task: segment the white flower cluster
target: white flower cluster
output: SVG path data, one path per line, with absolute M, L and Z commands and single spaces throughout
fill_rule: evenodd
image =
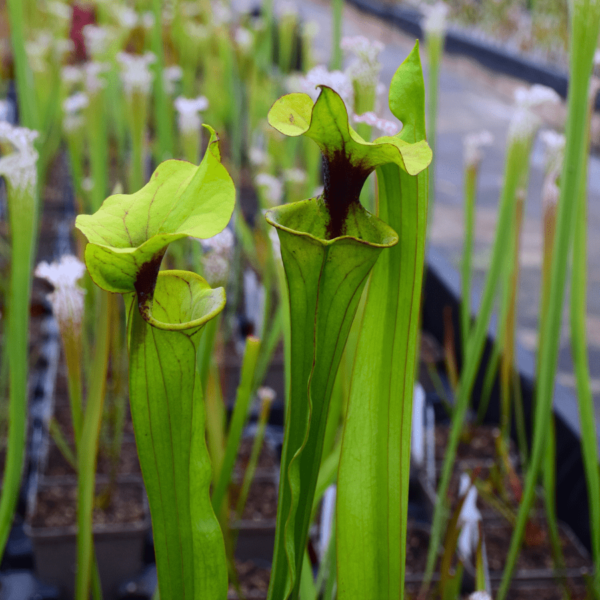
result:
M 35 276 L 45 280 L 54 286 L 54 291 L 47 296 L 52 306 L 53 312 L 58 322 L 60 329 L 64 332 L 65 328 L 72 330 L 80 327 L 82 320 L 84 308 L 84 299 L 85 291 L 76 284 L 85 275 L 85 265 L 73 255 L 64 255 L 58 262 L 48 263 L 44 261 L 39 264 L 35 271 Z
M 156 59 L 155 55 L 149 51 L 142 55 L 136 55 L 123 52 L 118 52 L 117 59 L 121 66 L 121 78 L 125 93 L 130 98 L 135 92 L 144 96 L 149 94 L 153 78 L 153 74 L 149 67 Z
M 341 47 L 346 53 L 355 57 L 354 61 L 347 68 L 346 73 L 351 80 L 360 86 L 364 86 L 373 87 L 377 85 L 381 69 L 381 65 L 378 59 L 379 55 L 385 46 L 379 41 L 372 41 L 363 36 L 356 36 L 354 37 L 346 37 L 341 40 Z
M 10 187 L 21 192 L 33 193 L 37 183 L 37 166 L 38 154 L 34 146 L 34 142 L 39 133 L 23 127 L 16 127 L 6 122 L 0 122 L 0 145 L 3 155 L 0 159 L 0 173 L 8 182 Z
M 272 206 L 275 206 L 280 204 L 283 198 L 283 184 L 279 179 L 267 173 L 259 173 L 255 179 L 255 184 L 260 189 L 268 203 Z
M 55 38 L 50 30 L 39 30 L 36 34 L 34 38 L 26 43 L 25 48 L 29 64 L 33 72 L 44 72 L 49 68 L 48 63 L 51 61 L 58 63 L 62 62 L 66 54 L 72 51 L 74 46 L 73 42 L 69 39 Z
M 68 133 L 74 132 L 83 126 L 83 116 L 79 113 L 89 105 L 89 99 L 88 95 L 82 92 L 78 92 L 64 99 L 63 106 L 64 115 L 63 124 L 63 129 Z
M 479 132 L 466 135 L 463 139 L 464 155 L 464 163 L 467 168 L 475 167 L 480 164 L 483 157 L 482 147 L 491 146 L 494 140 L 493 136 L 488 130 L 483 130 Z
M 329 87 L 338 93 L 344 101 L 347 107 L 353 106 L 353 98 L 354 94 L 353 89 L 352 82 L 346 74 L 340 71 L 328 71 L 325 66 L 319 65 L 310 70 L 305 76 L 297 79 L 300 91 L 307 93 L 315 102 L 320 92 L 317 86 L 322 85 Z M 291 79 L 292 85 L 296 82 Z
M 202 260 L 204 269 L 204 275 L 209 284 L 214 287 L 224 285 L 227 280 L 232 251 L 234 244 L 234 235 L 227 226 L 223 231 L 209 239 L 199 240 L 205 253 Z
M 354 115 L 352 120 L 356 123 L 365 123 L 377 129 L 386 136 L 394 136 L 401 130 L 397 123 L 380 118 L 373 112 L 368 112 L 361 115 Z
M 208 99 L 202 95 L 193 99 L 189 99 L 181 96 L 175 99 L 174 104 L 178 114 L 178 126 L 181 133 L 197 132 L 201 125 L 201 121 L 199 113 L 207 109 L 209 105 Z
M 538 116 L 533 113 L 531 109 L 546 103 L 559 104 L 560 98 L 554 90 L 548 87 L 536 84 L 528 88 L 520 87 L 515 91 L 514 95 L 516 106 L 516 111 L 510 123 L 508 135 L 509 141 L 525 140 L 529 138 L 535 133 L 541 122 Z
M 448 13 L 448 7 L 445 3 L 440 1 L 433 5 L 424 5 L 421 7 L 424 17 L 422 24 L 423 29 L 426 35 L 434 37 L 444 35 L 446 28 L 446 21 Z

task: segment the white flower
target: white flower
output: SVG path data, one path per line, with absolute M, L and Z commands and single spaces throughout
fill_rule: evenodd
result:
M 380 118 L 373 112 L 368 112 L 361 115 L 354 115 L 352 120 L 356 123 L 365 123 L 376 128 L 386 136 L 395 136 L 400 130 L 399 124 Z
M 296 168 L 291 168 L 283 170 L 283 177 L 286 182 L 296 184 L 303 184 L 306 180 L 306 174 L 303 170 Z
M 63 129 L 68 133 L 74 132 L 82 127 L 85 122 L 79 112 L 89 105 L 89 98 L 84 92 L 78 92 L 66 98 L 63 103 L 63 110 L 65 114 L 63 121 Z
M 67 65 L 61 68 L 61 79 L 64 84 L 68 86 L 74 85 L 82 81 L 84 74 L 82 69 L 78 66 L 71 65 Z
M 477 166 L 481 161 L 483 157 L 482 148 L 487 146 L 491 146 L 494 140 L 492 135 L 488 130 L 483 130 L 479 132 L 468 134 L 463 138 L 464 158 L 465 166 L 468 168 Z
M 225 257 L 217 253 L 212 252 L 202 257 L 202 261 L 204 276 L 208 283 L 213 287 L 223 286 L 226 282 L 229 271 L 229 260 Z
M 227 226 L 223 231 L 211 238 L 199 240 L 206 254 L 203 256 L 202 261 L 204 269 L 204 275 L 206 279 L 213 287 L 226 284 L 232 252 L 234 244 L 234 235 Z
M 472 593 L 469 595 L 468 600 L 492 600 L 492 598 L 488 592 L 486 591 L 481 590 Z
M 112 5 L 112 12 L 119 25 L 124 29 L 129 30 L 134 29 L 138 25 L 139 17 L 137 13 L 133 8 L 124 5 L 120 5 Z
M 117 36 L 115 31 L 112 27 L 106 26 L 100 26 L 89 24 L 84 26 L 82 32 L 87 53 L 94 58 L 99 58 L 105 55 L 114 41 L 115 41 Z
M 233 247 L 234 243 L 234 236 L 230 229 L 227 227 L 211 238 L 199 240 L 205 252 L 215 252 L 224 255 L 228 255 Z
M 175 93 L 175 83 L 181 80 L 183 73 L 182 68 L 178 65 L 171 65 L 173 66 L 166 67 L 163 71 L 163 78 L 165 90 L 167 94 L 172 95 Z
M 84 73 L 84 86 L 87 92 L 90 96 L 94 95 L 104 88 L 107 84 L 106 80 L 100 76 L 110 70 L 110 65 L 107 63 L 103 63 L 95 61 L 88 61 L 83 65 Z
M 51 263 L 41 262 L 35 270 L 35 276 L 39 278 L 44 279 L 54 286 L 54 291 L 46 296 L 52 305 L 53 312 L 58 322 L 60 329 L 64 331 L 64 328 L 75 329 L 81 325 L 84 308 L 84 299 L 85 291 L 76 284 L 85 275 L 85 265 L 73 255 L 63 255 L 59 261 Z
M 0 159 L 0 175 L 5 177 L 11 187 L 22 192 L 33 193 L 37 182 L 37 164 L 38 154 L 34 146 L 34 142 L 39 133 L 23 127 L 15 127 L 6 122 L 0 122 L 0 145 L 3 155 Z
M 89 98 L 84 92 L 78 92 L 66 98 L 63 103 L 63 109 L 65 113 L 74 114 L 85 108 L 89 105 Z
M 426 36 L 440 36 L 444 34 L 446 27 L 446 19 L 448 12 L 448 6 L 443 2 L 438 2 L 433 5 L 425 5 L 421 6 L 424 17 L 422 22 L 422 26 Z
M 276 392 L 272 388 L 265 386 L 259 387 L 257 391 L 257 395 L 262 405 L 266 403 L 271 404 L 275 400 L 276 396 Z
M 278 178 L 266 173 L 260 173 L 256 176 L 255 181 L 256 185 L 261 189 L 264 196 L 271 206 L 280 205 L 283 196 L 283 184 Z
M 178 113 L 178 125 L 180 132 L 187 133 L 196 131 L 200 128 L 201 120 L 198 113 L 207 109 L 209 105 L 207 98 L 203 96 L 191 99 L 180 96 L 174 100 L 174 105 Z
M 52 48 L 53 52 L 53 59 L 58 63 L 62 63 L 66 55 L 70 54 L 74 48 L 74 44 L 72 40 L 68 39 L 56 39 Z
M 508 135 L 510 141 L 523 140 L 527 139 L 533 135 L 539 126 L 541 122 L 538 116 L 530 110 L 545 103 L 560 103 L 560 98 L 556 92 L 550 88 L 536 84 L 529 88 L 519 87 L 514 94 L 517 109 L 510 123 Z
M 322 85 L 328 86 L 338 93 L 342 98 L 347 107 L 353 106 L 353 96 L 354 94 L 351 80 L 346 74 L 340 71 L 328 71 L 325 66 L 319 65 L 310 70 L 305 77 L 301 77 L 297 79 L 301 91 L 306 92 L 315 102 L 320 92 L 317 86 Z
M 269 165 L 271 161 L 270 155 L 258 147 L 254 146 L 249 149 L 249 160 L 251 165 L 255 167 L 265 167 Z
M 32 70 L 36 72 L 44 72 L 47 68 L 47 59 L 53 43 L 53 37 L 51 33 L 44 30 L 42 30 L 37 32 L 33 40 L 26 42 L 25 48 L 29 64 Z
M 212 23 L 215 27 L 219 27 L 230 23 L 232 19 L 232 13 L 230 9 L 226 5 L 219 1 L 217 1 L 212 3 Z
M 457 547 L 458 553 L 463 561 L 470 561 L 476 552 L 479 541 L 479 523 L 482 519 L 481 514 L 477 508 L 477 489 L 471 482 L 469 474 L 463 473 L 460 478 L 459 491 L 459 496 L 464 498 L 463 504 L 459 515 L 458 524 L 461 529 L 458 540 Z
M 237 45 L 245 52 L 249 51 L 252 46 L 254 38 L 251 31 L 243 27 L 238 27 L 235 31 L 234 38 Z
M 140 22 L 143 28 L 147 30 L 152 29 L 155 23 L 155 17 L 153 12 L 149 11 L 144 11 L 140 18 Z
M 94 185 L 93 181 L 91 177 L 85 177 L 82 182 L 82 189 L 87 192 L 91 192 L 93 190 L 94 186 Z
M 320 185 L 322 186 L 317 186 L 313 191 L 312 197 L 315 198 L 322 196 L 322 195 L 324 192 L 324 186 Z
M 51 15 L 63 21 L 70 22 L 72 17 L 72 7 L 66 3 L 55 0 L 46 3 L 46 11 Z
M 532 108 L 548 102 L 557 104 L 560 103 L 560 96 L 551 88 L 539 84 L 535 84 L 528 88 L 521 86 L 515 90 L 514 97 L 517 107 L 522 108 Z
M 150 91 L 153 78 L 153 74 L 149 67 L 156 59 L 154 54 L 150 52 L 140 55 L 136 55 L 123 52 L 118 52 L 117 59 L 121 66 L 121 72 L 120 74 L 125 93 L 130 98 L 135 92 L 146 96 Z
M 372 62 L 377 61 L 379 55 L 384 48 L 384 46 L 379 40 L 372 41 L 364 36 L 343 37 L 339 46 L 348 54 L 352 54 L 359 58 L 368 62 Z
M 544 146 L 544 159 L 547 170 L 554 169 L 560 172 L 562 165 L 566 140 L 565 136 L 553 130 L 545 130 L 540 133 L 540 139 Z

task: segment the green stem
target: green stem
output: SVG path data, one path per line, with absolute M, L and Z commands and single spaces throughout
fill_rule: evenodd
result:
M 8 436 L 6 460 L 0 504 L 0 556 L 3 555 L 10 530 L 20 488 L 25 450 L 27 417 L 27 401 L 29 309 L 31 293 L 31 273 L 37 227 L 38 199 L 35 184 L 22 189 L 15 187 L 7 180 L 10 231 L 11 239 L 11 262 L 10 285 L 8 299 L 8 320 L 6 349 L 9 359 L 9 383 Z
M 341 70 L 343 57 L 341 45 L 342 33 L 343 16 L 344 0 L 332 0 L 332 52 L 330 70 Z
M 597 595 L 600 596 L 600 476 L 598 468 L 597 434 L 595 412 L 588 365 L 587 330 L 586 318 L 587 310 L 587 212 L 587 159 L 581 162 L 581 190 L 578 198 L 572 264 L 572 272 L 570 304 L 571 340 L 579 409 L 583 458 L 588 494 L 588 502 L 590 514 L 590 527 L 592 550 L 594 562 L 594 587 Z M 588 110 L 588 136 L 590 130 L 591 110 Z M 594 105 L 590 101 L 590 109 Z
M 464 205 L 465 225 L 465 231 L 461 267 L 461 295 L 462 299 L 460 316 L 461 322 L 461 344 L 463 352 L 463 360 L 466 356 L 466 348 L 470 330 L 471 318 L 471 296 L 472 274 L 473 236 L 475 221 L 475 203 L 478 169 L 478 165 L 468 165 L 465 171 L 465 178 L 464 182 L 465 190 Z
M 212 505 L 216 514 L 221 515 L 223 508 L 223 502 L 226 496 L 238 451 L 244 425 L 247 419 L 253 388 L 254 375 L 260 347 L 260 339 L 249 336 L 246 340 L 246 347 L 242 366 L 240 384 L 237 391 L 235 404 L 230 426 L 227 435 L 227 441 L 224 457 L 216 484 L 212 494 Z
M 168 116 L 170 113 L 167 109 L 167 104 L 169 99 L 164 87 L 163 70 L 164 72 L 164 55 L 162 34 L 163 20 L 162 11 L 164 3 L 160 0 L 152 0 L 152 6 L 154 17 L 154 26 L 152 32 L 152 50 L 155 56 L 155 61 L 153 65 L 154 75 L 154 94 L 153 98 L 154 110 L 154 124 L 156 129 L 158 141 L 158 162 L 165 160 L 172 157 L 174 153 L 174 147 L 173 128 Z M 133 191 L 140 188 L 134 187 Z
M 93 538 L 93 515 L 95 488 L 95 478 L 99 433 L 102 419 L 108 367 L 111 317 L 113 313 L 114 297 L 106 292 L 98 290 L 98 311 L 96 323 L 95 350 L 92 368 L 92 376 L 78 448 L 77 458 L 78 470 L 77 551 L 76 600 L 85 600 L 89 599 L 94 551 Z
M 560 339 L 561 320 L 567 274 L 568 256 L 574 229 L 577 204 L 572 198 L 579 199 L 583 183 L 581 179 L 581 164 L 586 158 L 588 88 L 600 25 L 600 3 L 583 0 L 575 0 L 572 4 L 573 13 L 572 18 L 571 77 L 569 87 L 565 158 L 562 172 L 555 241 L 552 256 L 547 321 L 545 329 L 545 344 L 541 347 L 539 375 L 537 388 L 532 449 L 528 472 L 526 477 L 523 496 L 512 538 L 506 565 L 498 595 L 498 600 L 506 598 L 524 534 L 529 512 L 535 498 L 535 487 L 537 483 L 545 447 L 546 435 L 552 410 L 552 403 Z

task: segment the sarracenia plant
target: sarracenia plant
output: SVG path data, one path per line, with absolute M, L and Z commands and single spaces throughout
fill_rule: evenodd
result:
M 26 437 L 27 415 L 28 339 L 32 267 L 37 229 L 38 201 L 37 180 L 37 153 L 33 145 L 38 133 L 25 128 L 14 127 L 3 121 L 0 125 L 0 147 L 3 156 L 0 160 L 0 174 L 6 182 L 11 249 L 11 269 L 9 291 L 7 300 L 8 318 L 6 351 L 9 363 L 9 422 L 6 463 L 0 500 L 0 557 L 2 557 L 11 526 L 21 483 Z
M 375 266 L 369 284 L 353 369 L 349 402 L 344 431 L 339 472 L 337 505 L 338 597 L 342 600 L 358 598 L 397 599 L 403 597 L 409 474 L 412 402 L 427 221 L 428 191 L 428 172 L 420 170 L 429 164 L 431 153 L 425 142 L 425 92 L 418 47 L 417 45 L 392 78 L 389 96 L 390 110 L 405 126 L 395 138 L 380 138 L 380 141 L 394 139 L 423 148 L 422 160 L 417 169 L 402 170 L 396 160 L 377 169 L 379 217 L 396 230 L 401 240 L 396 246 L 383 254 Z
M 498 600 L 504 600 L 508 592 L 512 574 L 516 564 L 530 510 L 533 503 L 546 443 L 546 437 L 550 421 L 560 338 L 560 332 L 566 283 L 569 252 L 573 237 L 581 190 L 584 185 L 582 164 L 587 158 L 587 134 L 588 94 L 594 56 L 597 45 L 600 28 L 600 2 L 596 0 L 575 0 L 569 4 L 571 18 L 570 81 L 569 85 L 565 156 L 562 171 L 554 243 L 550 273 L 549 296 L 544 334 L 545 342 L 540 351 L 531 455 L 521 503 L 498 596 Z
M 204 408 L 196 353 L 203 326 L 224 308 L 225 296 L 223 288 L 211 289 L 202 277 L 186 271 L 160 271 L 161 261 L 170 242 L 187 237 L 210 238 L 223 229 L 231 218 L 235 196 L 233 183 L 221 162 L 216 133 L 209 127 L 211 135 L 207 150 L 199 167 L 183 161 L 170 160 L 159 165 L 148 184 L 134 194 L 110 196 L 93 216 L 78 216 L 76 225 L 88 239 L 85 255 L 87 267 L 94 282 L 107 291 L 124 294 L 128 323 L 130 403 L 141 466 L 150 506 L 154 534 L 160 594 L 162 598 L 207 598 L 225 600 L 227 593 L 227 570 L 223 537 L 210 500 L 211 465 L 205 442 Z
M 280 132 L 290 136 L 305 135 L 317 143 L 323 155 L 324 191 L 322 196 L 278 207 L 267 212 L 267 221 L 277 229 L 289 292 L 291 323 L 291 387 L 285 426 L 273 567 L 268 596 L 270 600 L 298 599 L 303 560 L 322 451 L 329 403 L 337 370 L 364 285 L 381 251 L 397 244 L 398 236 L 388 225 L 366 211 L 359 202 L 360 191 L 368 175 L 380 165 L 393 164 L 414 176 L 430 163 L 431 151 L 423 139 L 411 143 L 400 137 L 383 137 L 372 143 L 365 142 L 349 125 L 347 110 L 341 97 L 329 87 L 321 86 L 320 94 L 315 103 L 307 94 L 291 94 L 283 97 L 274 104 L 268 116 L 269 123 Z

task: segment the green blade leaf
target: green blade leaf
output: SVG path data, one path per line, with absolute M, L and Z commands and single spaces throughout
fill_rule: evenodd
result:
M 204 238 L 212 237 L 226 226 L 232 215 L 235 198 L 235 191 L 232 180 L 221 162 L 216 133 L 207 126 L 212 135 L 202 163 L 198 166 L 183 161 L 169 160 L 159 165 L 148 184 L 137 192 L 129 195 L 118 194 L 107 198 L 95 215 L 79 215 L 76 220 L 76 226 L 88 239 L 90 243 L 86 248 L 86 263 L 94 281 L 105 290 L 118 293 L 136 292 L 136 282 L 144 267 L 154 262 L 156 272 L 163 254 L 170 242 L 189 236 Z
M 338 597 L 342 600 L 359 598 L 396 599 L 403 597 L 411 417 L 427 213 L 427 171 L 414 177 L 389 164 L 377 169 L 380 217 L 399 232 L 400 243 L 380 257 L 371 276 L 354 367 L 339 470 L 337 503 Z M 405 125 L 400 135 L 414 141 L 425 140 L 424 88 L 417 45 L 395 74 L 390 89 L 390 108 Z
M 130 366 L 130 403 L 141 466 L 150 506 L 154 535 L 160 593 L 162 598 L 207 598 L 223 600 L 227 597 L 227 572 L 224 543 L 220 527 L 213 511 L 209 493 L 212 471 L 205 440 L 205 419 L 201 383 L 196 367 L 196 354 L 202 326 L 224 307 L 225 297 L 222 287 L 213 291 L 201 276 L 181 271 L 163 271 L 158 276 L 151 313 L 152 325 L 147 322 L 136 308 L 135 295 L 126 296 L 129 334 Z

